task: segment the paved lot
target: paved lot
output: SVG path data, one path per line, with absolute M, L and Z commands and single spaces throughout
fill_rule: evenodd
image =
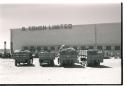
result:
M 73 67 L 43 67 L 39 66 L 39 63 L 38 58 L 35 58 L 33 64 L 34 62 L 34 65 L 28 66 L 24 66 L 18 67 L 14 66 L 14 60 L 12 59 L 0 59 L 0 84 L 120 84 L 121 82 L 121 60 L 119 59 L 105 59 L 103 63 L 102 63 L 100 67 L 92 67 L 82 68 L 82 67 L 78 65 Z

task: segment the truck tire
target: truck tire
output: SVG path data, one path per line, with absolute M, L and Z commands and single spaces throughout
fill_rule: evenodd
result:
M 44 66 L 42 64 L 43 60 L 39 60 L 39 62 L 40 66 Z
M 17 61 L 15 59 L 15 66 L 17 66 Z
M 44 67 L 44 65 L 42 63 L 41 61 L 40 66 Z
M 30 60 L 29 61 L 28 59 L 27 64 L 30 65 Z
M 87 61 L 83 63 L 82 61 L 81 65 L 83 68 L 87 67 Z
M 54 66 L 54 62 L 55 61 L 51 60 L 50 65 L 53 66 Z
M 18 62 L 18 65 L 20 65 L 20 62 Z
M 100 62 L 97 62 L 97 66 L 100 66 Z
M 63 66 L 59 58 L 57 60 L 60 67 L 62 67 Z
M 100 66 L 100 62 L 97 60 L 96 62 L 95 60 L 95 65 L 93 66 Z
M 60 61 L 58 57 L 57 61 L 59 65 L 60 63 Z
M 64 60 L 61 65 L 64 66 L 66 65 Z
M 75 65 L 74 64 L 73 60 L 72 62 L 71 60 L 71 66 Z

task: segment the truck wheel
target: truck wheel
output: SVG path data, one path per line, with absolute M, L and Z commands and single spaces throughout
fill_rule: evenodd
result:
M 41 65 L 42 67 L 42 64 L 43 60 L 39 60 L 40 67 Z
M 58 59 L 58 63 L 61 68 L 62 66 L 62 64 L 59 58 Z
M 99 61 L 95 61 L 94 64 L 94 66 L 99 66 Z
M 17 61 L 15 59 L 15 66 L 17 66 Z
M 30 63 L 30 59 L 29 61 L 27 61 L 28 66 Z
M 18 64 L 20 65 L 20 61 Z
M 60 61 L 58 57 L 57 62 L 58 60 L 58 64 L 60 64 Z
M 100 66 L 100 62 L 97 62 L 97 66 Z
M 52 60 L 50 64 L 50 65 L 54 66 L 54 61 Z
M 72 62 L 71 60 L 71 66 L 75 65 L 74 64 L 73 60 Z
M 65 66 L 64 60 L 61 65 L 64 66 Z
M 84 68 L 87 67 L 87 60 L 84 64 Z

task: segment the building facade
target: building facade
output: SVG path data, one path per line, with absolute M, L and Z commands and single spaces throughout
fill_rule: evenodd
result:
M 36 26 L 30 27 L 24 27 L 17 29 L 11 29 L 11 51 L 13 51 L 19 49 L 28 49 L 32 51 L 37 52 L 41 50 L 58 50 L 59 46 L 63 44 L 71 46 L 77 49 L 92 49 L 94 48 L 107 51 L 112 51 L 114 52 L 119 51 L 120 53 L 121 47 L 121 23 L 105 23 L 101 24 L 96 24 L 78 25 L 66 24 L 62 25 L 52 26 L 40 26 L 34 27 Z

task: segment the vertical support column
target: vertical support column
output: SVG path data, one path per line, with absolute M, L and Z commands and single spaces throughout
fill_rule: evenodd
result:
M 12 36 L 13 38 L 12 34 L 13 36 L 12 29 L 10 29 L 10 46 L 11 54 L 13 54 L 13 39 Z
M 6 41 L 4 41 L 4 53 L 6 56 Z
M 13 52 L 13 43 L 12 41 L 10 45 L 11 49 L 10 47 L 11 51 L 11 55 Z

